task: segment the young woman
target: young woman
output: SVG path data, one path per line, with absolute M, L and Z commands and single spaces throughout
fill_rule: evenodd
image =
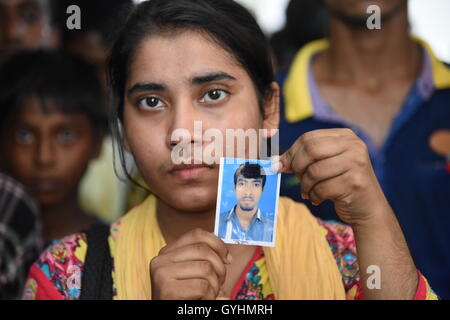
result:
M 396 219 L 375 178 L 364 143 L 349 130 L 325 130 L 311 132 L 300 137 L 296 143 L 273 164 L 281 172 L 294 172 L 302 181 L 302 195 L 316 204 L 326 200 L 333 201 L 338 214 L 351 227 L 316 220 L 304 206 L 287 199 L 280 199 L 276 247 L 268 248 L 225 244 L 213 234 L 217 191 L 218 166 L 209 164 L 177 165 L 172 162 L 171 152 L 182 142 L 171 134 L 179 128 L 191 133 L 190 145 L 201 143 L 194 129 L 194 121 L 202 121 L 203 130 L 214 128 L 224 133 L 226 129 L 276 129 L 279 121 L 279 89 L 273 79 L 270 51 L 256 22 L 246 10 L 232 0 L 152 0 L 139 4 L 130 16 L 113 47 L 110 60 L 110 77 L 115 100 L 113 115 L 113 127 L 124 149 L 132 154 L 144 180 L 153 194 L 107 230 L 96 229 L 61 240 L 46 251 L 31 269 L 24 297 L 31 299 L 67 299 L 100 298 L 129 299 L 351 299 L 359 298 L 422 299 L 434 297 L 424 278 L 416 269 Z

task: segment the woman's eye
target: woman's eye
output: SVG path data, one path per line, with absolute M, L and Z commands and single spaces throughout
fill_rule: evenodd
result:
M 138 103 L 139 107 L 145 109 L 154 109 L 162 106 L 163 104 L 163 102 L 159 99 L 155 97 L 146 97 L 148 98 L 141 99 Z
M 223 90 L 218 89 L 214 89 L 209 91 L 202 97 L 201 102 L 206 103 L 215 103 L 221 101 L 228 96 L 229 93 Z
M 73 131 L 69 130 L 62 130 L 64 131 L 60 131 L 57 135 L 57 138 L 60 142 L 65 143 L 69 143 L 73 142 L 76 138 L 76 134 Z
M 23 129 L 16 132 L 15 137 L 16 142 L 20 144 L 28 144 L 32 143 L 34 139 L 34 135 L 33 134 L 30 130 Z

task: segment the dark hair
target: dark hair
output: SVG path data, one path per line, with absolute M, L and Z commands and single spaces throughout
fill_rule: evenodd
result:
M 236 187 L 237 181 L 239 176 L 242 176 L 247 179 L 262 179 L 262 188 L 263 190 L 266 182 L 266 175 L 263 168 L 258 164 L 256 163 L 252 163 L 246 162 L 246 163 L 239 166 L 234 175 L 234 184 Z
M 310 42 L 325 37 L 327 32 L 329 18 L 326 8 L 321 0 L 290 0 L 286 10 L 286 22 L 283 29 L 273 34 L 270 40 L 274 53 L 277 59 L 277 68 L 278 72 L 287 72 L 294 58 L 301 47 Z
M 253 82 L 261 108 L 263 99 L 272 93 L 271 84 L 274 80 L 271 52 L 268 42 L 253 16 L 241 5 L 232 0 L 152 0 L 139 3 L 129 15 L 112 48 L 109 60 L 109 77 L 113 100 L 111 115 L 111 131 L 120 145 L 121 141 L 119 124 L 123 119 L 124 98 L 125 84 L 128 76 L 130 64 L 140 43 L 149 36 L 185 30 L 197 30 L 209 36 L 233 56 L 236 60 L 249 74 Z M 123 148 L 119 147 L 119 154 L 125 174 L 133 181 L 129 175 L 124 165 L 124 159 Z
M 18 53 L 0 67 L 0 128 L 2 128 L 5 120 L 10 113 L 17 112 L 23 105 L 23 100 L 34 94 L 39 100 L 44 111 L 49 111 L 47 101 L 53 102 L 58 111 L 65 113 L 81 113 L 86 115 L 92 122 L 97 130 L 106 131 L 108 127 L 108 120 L 102 90 L 94 67 L 80 58 L 66 53 L 55 51 L 39 51 Z
M 54 9 L 57 13 L 59 19 L 57 23 L 61 31 L 63 46 L 65 46 L 72 41 L 91 32 L 98 32 L 101 37 L 103 47 L 108 47 L 116 36 L 117 28 L 124 20 L 134 5 L 133 0 L 52 0 L 55 1 Z M 72 5 L 77 5 L 80 9 L 82 15 L 81 20 L 81 29 L 69 30 L 66 26 L 66 20 L 68 16 L 66 12 L 67 8 Z

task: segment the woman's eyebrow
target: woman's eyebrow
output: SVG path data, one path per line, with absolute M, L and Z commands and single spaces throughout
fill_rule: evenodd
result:
M 234 77 L 224 72 L 217 72 L 213 73 L 209 73 L 201 76 L 194 77 L 191 81 L 191 84 L 195 85 L 199 85 L 204 84 L 210 82 L 224 80 L 237 80 Z
M 139 92 L 154 91 L 164 91 L 168 89 L 164 86 L 164 85 L 156 83 L 135 83 L 127 92 L 127 96 L 129 97 L 134 94 Z

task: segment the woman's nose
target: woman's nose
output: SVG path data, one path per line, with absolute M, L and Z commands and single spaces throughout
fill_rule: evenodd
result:
M 172 148 L 180 144 L 192 144 L 199 143 L 202 138 L 202 131 L 203 131 L 201 118 L 198 115 L 194 103 L 186 99 L 185 101 L 181 101 L 173 106 L 170 118 L 170 123 L 167 137 L 170 148 Z

